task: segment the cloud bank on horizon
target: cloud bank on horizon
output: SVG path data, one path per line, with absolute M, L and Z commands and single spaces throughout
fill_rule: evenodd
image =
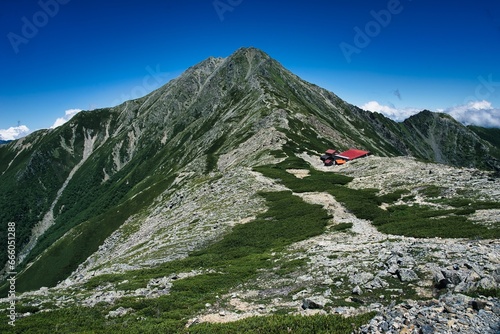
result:
M 465 125 L 473 125 L 490 128 L 500 128 L 500 109 L 493 107 L 490 101 L 483 100 L 481 101 L 471 101 L 466 104 L 451 107 L 444 109 L 439 109 L 435 111 L 448 114 L 461 123 Z M 393 105 L 383 105 L 376 101 L 370 101 L 359 107 L 362 109 L 380 113 L 389 118 L 398 122 L 402 122 L 409 117 L 422 111 L 422 109 L 416 108 L 398 108 Z
M 8 141 L 18 139 L 23 137 L 33 132 L 25 125 L 20 125 L 15 127 L 11 127 L 7 129 L 0 129 L 0 140 Z M 62 125 L 68 121 L 74 116 L 82 110 L 80 109 L 70 109 L 65 111 L 65 115 L 56 119 L 50 129 L 54 129 Z
M 0 129 L 0 140 L 6 140 L 4 141 L 14 140 L 22 137 L 25 136 L 31 132 L 29 128 L 25 125 L 21 125 L 16 127 L 11 127 L 7 129 Z

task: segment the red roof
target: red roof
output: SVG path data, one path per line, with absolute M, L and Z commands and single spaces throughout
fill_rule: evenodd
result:
M 362 157 L 367 156 L 370 152 L 362 150 L 354 149 L 350 149 L 346 151 L 338 154 L 337 155 L 338 157 L 345 158 L 349 160 L 351 160 Z
M 333 154 L 337 153 L 337 151 L 333 149 L 328 149 L 325 153 L 329 155 L 335 155 Z

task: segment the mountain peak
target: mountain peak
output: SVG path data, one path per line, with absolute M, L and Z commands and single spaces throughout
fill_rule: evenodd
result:
M 229 57 L 243 55 L 251 57 L 255 57 L 255 56 L 264 58 L 269 59 L 271 58 L 267 53 L 260 49 L 253 47 L 242 47 L 238 49 Z

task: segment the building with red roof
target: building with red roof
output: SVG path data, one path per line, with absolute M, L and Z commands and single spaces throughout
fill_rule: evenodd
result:
M 355 149 L 349 149 L 349 150 L 339 153 L 335 155 L 336 158 L 340 158 L 346 160 L 353 160 L 359 158 L 365 157 L 369 155 L 371 153 L 368 151 L 361 150 Z

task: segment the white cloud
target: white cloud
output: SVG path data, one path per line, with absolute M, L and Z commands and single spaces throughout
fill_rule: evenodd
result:
M 458 121 L 466 125 L 475 125 L 485 127 L 493 127 L 500 128 L 500 109 L 493 107 L 490 101 L 483 100 L 481 101 L 471 101 L 466 104 L 443 109 L 437 109 L 436 111 L 448 114 Z M 382 105 L 376 101 L 371 101 L 360 107 L 360 108 L 374 112 L 378 112 L 389 118 L 399 122 L 421 111 L 421 109 L 413 108 L 402 108 L 398 109 L 393 106 Z
M 26 126 L 25 125 L 21 125 L 17 127 L 11 127 L 7 129 L 0 129 L 0 140 L 14 140 L 22 137 L 30 133 L 30 129 Z
M 378 112 L 389 118 L 399 122 L 404 120 L 409 117 L 421 111 L 421 109 L 413 108 L 405 108 L 399 109 L 392 106 L 381 105 L 378 101 L 371 101 L 367 103 L 360 107 L 360 108 L 374 112 Z
M 476 125 L 484 127 L 493 127 L 500 128 L 500 109 L 494 108 L 490 102 L 485 100 L 480 101 L 471 101 L 464 105 L 461 105 L 445 109 L 446 110 L 442 111 L 454 117 L 458 121 L 466 125 Z
M 70 109 L 65 111 L 65 116 L 63 117 L 57 118 L 53 125 L 49 128 L 53 129 L 58 127 L 62 125 L 68 121 L 75 115 L 81 111 L 81 109 Z

